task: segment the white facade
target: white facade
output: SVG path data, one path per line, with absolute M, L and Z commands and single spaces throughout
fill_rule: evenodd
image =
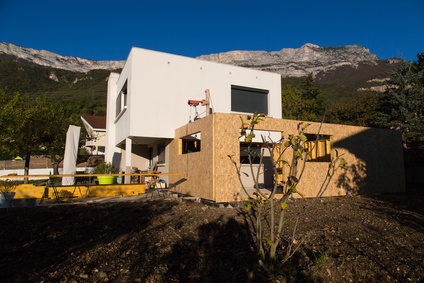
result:
M 281 78 L 279 74 L 271 73 L 190 58 L 137 48 L 132 48 L 121 74 L 112 73 L 108 81 L 106 148 L 105 160 L 118 165 L 127 172 L 135 165 L 141 170 L 146 170 L 154 164 L 159 164 L 159 171 L 166 172 L 168 167 L 167 152 L 167 146 L 174 137 L 174 130 L 188 123 L 190 119 L 194 119 L 194 109 L 188 105 L 188 100 L 200 100 L 205 99 L 205 91 L 209 88 L 211 99 L 211 112 L 232 113 L 243 113 L 232 109 L 232 87 L 241 87 L 264 91 L 266 98 L 267 116 L 275 118 L 281 118 Z M 202 118 L 205 114 L 205 107 L 198 105 L 197 110 Z M 129 147 L 131 154 L 127 151 Z

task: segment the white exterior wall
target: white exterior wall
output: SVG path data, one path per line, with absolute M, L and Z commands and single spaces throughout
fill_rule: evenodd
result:
M 115 103 L 114 99 L 116 98 L 117 90 L 116 84 L 120 75 L 116 73 L 111 73 L 108 80 L 107 102 L 106 115 L 106 127 L 105 148 L 106 146 L 105 153 L 105 161 L 112 162 L 115 153 L 120 153 L 120 149 L 116 147 L 115 139 L 115 135 L 116 129 L 114 122 L 115 118 Z
M 132 48 L 130 55 L 116 85 L 115 97 L 111 96 L 108 100 L 108 111 L 110 103 L 115 105 L 115 98 L 127 79 L 127 86 L 128 90 L 127 105 L 128 109 L 116 122 L 115 145 L 130 137 L 173 138 L 175 129 L 189 122 L 190 108 L 187 103 L 189 99 L 201 100 L 205 98 L 205 90 L 210 89 L 213 112 L 231 113 L 231 85 L 235 85 L 269 90 L 268 98 L 269 110 L 268 116 L 281 119 L 281 82 L 280 75 L 266 72 L 222 64 L 137 48 Z M 198 106 L 198 113 L 205 112 L 206 107 Z
M 212 112 L 231 113 L 231 86 L 234 85 L 252 88 L 268 90 L 268 117 L 281 118 L 281 76 L 277 74 L 200 60 L 176 55 L 136 48 L 132 48 L 125 65 L 120 75 L 112 73 L 109 78 L 108 87 L 106 148 L 105 158 L 106 162 L 113 162 L 123 168 L 134 165 L 135 159 L 129 162 L 125 161 L 124 151 L 116 146 L 125 144 L 127 138 L 131 139 L 133 145 L 139 143 L 153 148 L 153 163 L 157 158 L 157 145 L 165 139 L 174 139 L 174 130 L 188 123 L 190 118 L 194 120 L 195 110 L 188 105 L 188 100 L 200 100 L 205 99 L 205 90 L 210 90 Z M 116 98 L 127 81 L 127 109 L 116 119 Z M 197 111 L 201 117 L 205 117 L 206 107 L 197 105 Z M 160 170 L 165 172 L 168 167 L 168 154 L 166 154 L 166 162 Z M 143 158 L 136 163 L 147 163 L 149 159 Z

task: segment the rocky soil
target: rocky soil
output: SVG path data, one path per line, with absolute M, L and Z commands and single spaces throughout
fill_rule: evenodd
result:
M 303 243 L 291 261 L 270 275 L 260 265 L 253 249 L 253 240 L 250 231 L 251 215 L 242 209 L 235 207 L 225 207 L 185 200 L 172 200 L 134 201 L 114 203 L 90 203 L 67 205 L 49 205 L 31 208 L 16 208 L 0 212 L 0 282 L 238 282 L 424 282 L 424 207 L 423 194 L 381 196 L 372 198 L 354 197 L 324 198 L 313 206 L 311 200 L 297 200 L 290 203 L 291 210 L 289 219 L 294 220 L 299 213 L 299 226 L 296 236 L 297 243 Z

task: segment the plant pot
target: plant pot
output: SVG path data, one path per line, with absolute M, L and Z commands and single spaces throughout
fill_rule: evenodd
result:
M 113 184 L 114 182 L 115 176 L 112 176 L 107 175 L 103 176 L 97 176 L 97 177 L 99 184 L 104 185 L 109 184 Z
M 0 208 L 8 208 L 10 205 L 16 193 L 14 192 L 10 192 L 8 193 L 0 193 Z

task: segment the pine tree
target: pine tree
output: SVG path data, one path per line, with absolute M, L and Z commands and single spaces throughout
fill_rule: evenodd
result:
M 413 70 L 413 65 L 409 62 L 403 62 L 397 71 L 391 74 L 393 78 L 387 86 L 387 89 L 382 96 L 378 108 L 377 125 L 382 127 L 401 131 L 404 145 L 415 143 L 421 139 L 424 135 L 424 89 L 421 82 L 422 78 L 422 71 L 417 72 Z
M 282 117 L 285 119 L 293 119 L 307 121 L 321 121 L 323 117 L 325 109 L 323 96 L 320 91 L 315 84 L 315 79 L 311 73 L 306 79 L 305 84 L 301 88 L 288 85 L 282 86 Z
M 424 52 L 420 52 L 422 53 L 417 53 L 417 61 L 414 61 L 412 64 L 412 71 L 417 74 L 421 74 L 421 78 L 418 82 L 422 85 L 420 86 L 424 86 Z

